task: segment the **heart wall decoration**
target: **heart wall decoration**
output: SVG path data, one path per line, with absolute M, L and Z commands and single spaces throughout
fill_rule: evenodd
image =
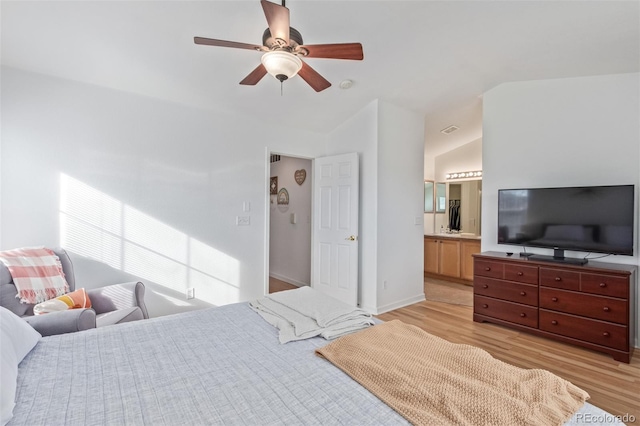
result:
M 294 176 L 296 183 L 298 183 L 298 185 L 302 185 L 306 179 L 306 170 L 304 169 L 299 169 L 301 170 L 296 170 Z

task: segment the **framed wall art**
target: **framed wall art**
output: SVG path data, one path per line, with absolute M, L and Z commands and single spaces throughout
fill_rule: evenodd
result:
M 270 178 L 270 194 L 272 194 L 274 195 L 278 193 L 278 177 L 276 176 Z
M 286 188 L 282 188 L 278 191 L 277 198 L 277 204 L 282 205 L 288 205 L 289 203 L 289 196 L 288 192 Z
M 304 182 L 306 178 L 306 170 L 304 169 L 299 169 L 301 170 L 296 170 L 294 174 L 294 178 L 296 182 L 298 185 L 302 185 Z

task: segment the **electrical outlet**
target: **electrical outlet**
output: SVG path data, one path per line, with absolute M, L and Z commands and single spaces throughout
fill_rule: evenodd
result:
M 191 287 L 192 288 L 187 288 L 186 292 L 186 296 L 187 300 L 196 298 L 195 297 L 195 288 Z
M 249 226 L 250 224 L 250 216 L 237 216 L 236 219 L 236 225 L 239 226 Z

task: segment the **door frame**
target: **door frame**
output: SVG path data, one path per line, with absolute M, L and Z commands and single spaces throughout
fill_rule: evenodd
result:
M 313 205 L 313 179 L 314 157 L 284 153 L 279 151 L 273 151 L 267 146 L 265 149 L 265 167 L 264 186 L 263 184 L 265 198 L 264 233 L 264 251 L 265 255 L 264 260 L 264 271 L 263 294 L 265 296 L 269 294 L 270 260 L 270 225 L 271 219 L 270 196 L 269 186 L 270 186 L 271 155 L 279 155 L 285 157 L 304 159 L 311 161 L 311 169 L 306 178 L 311 185 L 312 197 L 312 206 L 310 212 L 312 225 L 314 220 Z M 313 248 L 313 231 L 311 234 L 311 248 Z M 311 273 L 313 273 L 313 262 L 311 262 Z

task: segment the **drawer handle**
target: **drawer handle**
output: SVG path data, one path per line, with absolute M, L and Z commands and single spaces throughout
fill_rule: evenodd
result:
M 521 296 L 526 296 L 526 292 L 522 291 L 520 293 Z
M 491 268 L 489 267 L 485 267 L 485 271 L 488 271 L 486 272 L 491 271 Z
M 604 333 L 603 331 L 603 336 L 605 337 L 609 337 L 610 335 L 610 333 L 605 331 Z
M 488 305 L 487 304 L 483 304 L 482 307 L 484 308 L 488 308 Z
M 523 276 L 523 272 L 519 271 L 517 273 L 518 276 Z
M 608 312 L 610 311 L 610 308 L 607 306 L 606 305 L 603 309 L 603 311 Z
M 525 313 L 521 313 L 520 316 L 521 317 L 526 317 L 526 314 Z
M 602 288 L 604 288 L 608 285 L 607 284 L 603 282 L 598 285 Z
M 555 320 L 552 320 L 551 323 L 552 325 L 556 325 L 559 323 Z
M 550 299 L 554 302 L 557 302 L 558 300 L 558 298 L 557 297 L 553 297 Z
M 555 277 L 555 281 L 558 282 L 560 282 L 562 280 L 561 277 Z
M 489 288 L 488 287 L 488 285 L 484 284 L 482 287 L 485 289 Z

